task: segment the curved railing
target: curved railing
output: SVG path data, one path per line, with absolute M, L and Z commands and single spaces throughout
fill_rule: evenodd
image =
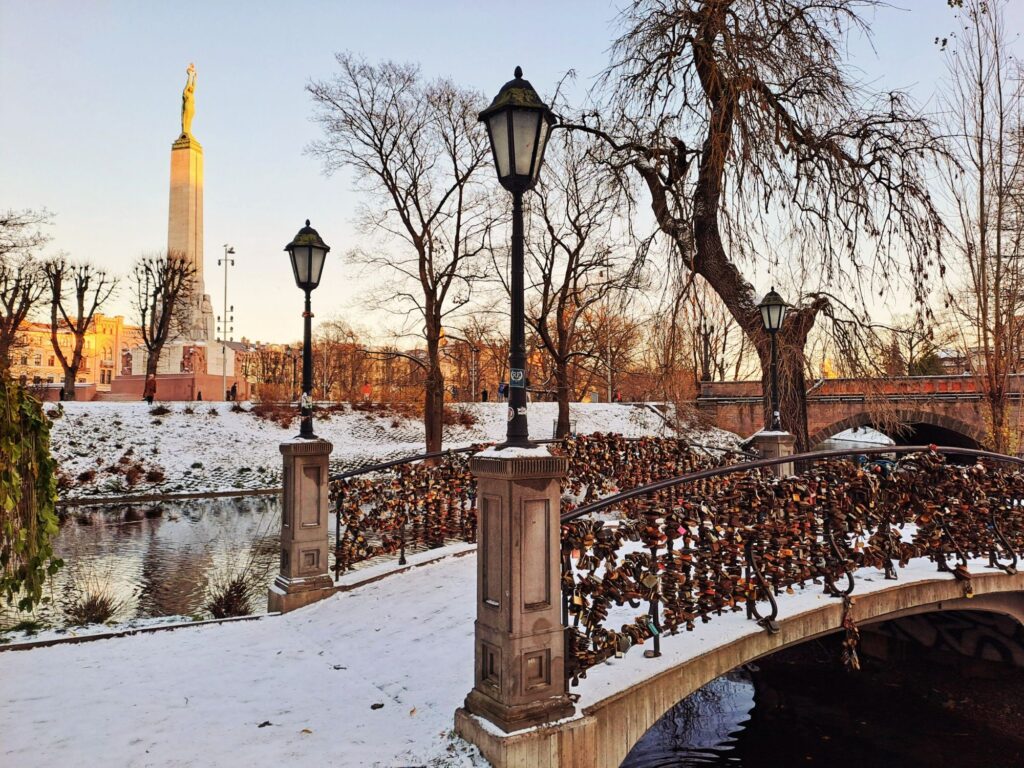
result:
M 660 656 L 660 634 L 689 630 L 727 611 L 741 611 L 769 632 L 778 632 L 778 595 L 817 582 L 828 595 L 847 601 L 855 587 L 854 570 L 875 566 L 889 579 L 897 578 L 898 568 L 914 558 L 928 557 L 963 583 L 965 594 L 971 594 L 969 559 L 987 556 L 990 567 L 1013 574 L 1024 543 L 1024 460 L 980 450 L 929 446 L 889 446 L 871 449 L 816 452 L 701 469 L 604 498 L 562 515 L 562 571 L 563 621 L 567 629 L 567 673 L 574 683 L 597 663 L 652 641 L 644 656 Z M 809 469 L 783 479 L 761 470 L 795 461 Z M 856 664 L 856 628 L 850 624 L 843 650 L 847 663 Z M 972 466 L 947 464 L 944 453 L 974 457 Z M 900 454 L 900 459 L 869 458 Z
M 468 455 L 488 446 L 484 444 L 436 452 L 417 454 L 335 474 L 331 478 L 331 490 L 335 505 L 335 533 L 334 572 L 336 577 L 361 562 L 382 555 L 397 554 L 399 564 L 405 564 L 408 547 L 431 548 L 453 540 L 475 541 L 476 511 L 475 483 L 468 470 Z M 618 489 L 714 464 L 713 454 L 751 456 L 744 451 L 671 438 L 631 438 L 597 433 L 535 442 L 562 445 L 557 449 L 569 457 L 569 473 L 563 481 L 564 493 L 585 503 Z

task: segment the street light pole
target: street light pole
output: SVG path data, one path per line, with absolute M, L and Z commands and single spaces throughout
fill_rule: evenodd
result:
M 224 255 L 223 259 L 224 273 L 223 309 L 224 315 L 221 324 L 222 364 L 222 400 L 227 400 L 226 348 L 227 326 L 228 322 L 233 322 L 233 307 L 229 310 L 228 303 L 228 269 L 230 260 L 230 266 L 234 266 L 234 259 L 228 259 L 229 255 L 234 255 L 235 251 L 233 247 L 224 243 Z M 229 312 L 232 313 L 229 318 Z
M 771 415 L 769 429 L 776 432 L 781 431 L 781 422 L 777 375 L 777 347 L 776 336 L 783 323 L 789 304 L 774 290 L 774 286 L 758 305 L 761 314 L 763 326 L 770 336 L 770 404 Z
M 481 112 L 479 118 L 486 125 L 499 182 L 513 197 L 510 291 L 509 407 L 506 442 L 500 447 L 532 447 L 528 433 L 527 413 L 524 284 L 524 236 L 522 198 L 524 192 L 533 188 L 537 182 L 550 130 L 556 121 L 555 116 L 529 83 L 523 79 L 521 67 L 516 67 L 513 79 L 503 86 L 488 108 Z
M 302 391 L 300 402 L 301 427 L 299 438 L 314 439 L 312 419 L 312 369 L 311 322 L 313 315 L 311 309 L 311 291 L 318 286 L 327 254 L 330 249 L 311 226 L 307 218 L 305 225 L 285 248 L 289 253 L 297 286 L 304 292 L 304 317 Z

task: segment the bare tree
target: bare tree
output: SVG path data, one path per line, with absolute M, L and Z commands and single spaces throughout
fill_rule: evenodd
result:
M 927 171 L 938 146 L 929 122 L 911 110 L 902 92 L 872 94 L 852 78 L 842 58 L 842 42 L 849 33 L 871 33 L 862 15 L 881 3 L 871 0 L 633 0 L 621 16 L 622 33 L 612 46 L 612 62 L 603 79 L 611 103 L 604 117 L 586 114 L 573 127 L 602 135 L 618 153 L 620 166 L 633 168 L 645 184 L 658 227 L 676 247 L 677 267 L 703 276 L 756 349 L 762 364 L 762 382 L 768 384 L 769 340 L 756 306 L 760 294 L 743 270 L 786 268 L 790 284 L 802 286 L 778 339 L 782 421 L 803 449 L 807 444 L 804 345 L 819 316 L 846 320 L 839 332 L 850 333 L 864 317 L 867 295 L 902 278 L 917 301 L 926 300 L 925 285 L 942 226 L 927 189 Z
M 347 168 L 374 202 L 363 209 L 362 227 L 400 245 L 379 254 L 360 254 L 369 265 L 384 269 L 398 280 L 388 290 L 388 302 L 400 301 L 403 315 L 418 330 L 420 321 L 426 346 L 424 420 L 427 451 L 441 448 L 444 380 L 440 362 L 439 341 L 445 318 L 468 302 L 474 281 L 479 277 L 473 265 L 485 247 L 494 215 L 477 177 L 489 154 L 486 135 L 476 122 L 482 102 L 479 94 L 459 89 L 448 81 L 423 82 L 417 66 L 386 61 L 376 65 L 346 52 L 335 56 L 341 71 L 330 81 L 313 81 L 306 87 L 316 106 L 316 117 L 326 137 L 310 145 L 309 152 L 321 159 L 326 174 Z
M 167 341 L 188 329 L 191 324 L 191 301 L 194 284 L 195 266 L 181 254 L 170 252 L 165 254 L 141 257 L 133 267 L 131 275 L 133 294 L 132 301 L 136 323 L 140 326 L 143 343 L 147 351 L 146 378 L 143 397 L 155 396 L 156 382 L 155 378 L 161 353 Z
M 42 267 L 49 288 L 51 309 L 50 337 L 52 346 L 64 372 L 64 397 L 69 400 L 75 400 L 75 384 L 82 359 L 86 334 L 96 313 L 111 296 L 119 282 L 104 270 L 86 262 L 73 264 L 63 256 L 59 256 L 44 263 Z M 60 345 L 58 335 L 62 327 L 72 334 L 74 342 L 69 356 Z
M 531 211 L 535 226 L 528 242 L 527 272 L 531 290 L 538 297 L 527 307 L 526 320 L 538 337 L 541 348 L 551 357 L 558 410 L 555 437 L 564 437 L 569 433 L 570 367 L 577 358 L 596 355 L 596 350 L 583 343 L 585 336 L 582 332 L 584 317 L 598 304 L 607 301 L 610 293 L 631 276 L 630 264 L 622 265 L 624 254 L 617 232 L 625 229 L 619 214 L 622 201 L 620 188 L 615 177 L 591 155 L 604 148 L 585 137 L 562 131 L 549 147 L 546 159 L 547 169 L 532 200 Z
M 22 326 L 28 315 L 41 297 L 46 285 L 44 276 L 35 258 L 38 251 L 50 238 L 40 229 L 50 222 L 50 215 L 46 211 L 23 210 L 7 210 L 0 213 L 0 375 L 5 375 L 11 367 L 11 352 L 18 344 Z
M 1024 128 L 1024 69 L 1010 51 L 1003 16 L 1004 3 L 997 0 L 966 0 L 950 4 L 959 9 L 958 28 L 948 57 L 949 79 L 945 100 L 957 161 L 947 165 L 947 184 L 955 209 L 954 239 L 959 267 L 954 276 L 959 285 L 947 297 L 959 320 L 966 359 L 978 382 L 987 406 L 991 448 L 1005 453 L 1019 449 L 1018 439 L 1009 421 L 1010 374 L 1018 373 L 1024 346 L 1021 323 L 1024 312 Z

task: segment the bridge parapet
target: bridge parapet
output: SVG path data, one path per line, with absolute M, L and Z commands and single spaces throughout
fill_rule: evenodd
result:
M 897 463 L 881 459 L 864 466 L 838 459 L 844 452 L 798 456 L 794 459 L 817 462 L 803 475 L 780 479 L 762 471 L 786 458 L 703 470 L 608 498 L 562 517 L 562 616 L 567 628 L 566 671 L 581 692 L 582 716 L 563 725 L 501 739 L 463 711 L 456 719 L 459 733 L 477 742 L 495 765 L 618 765 L 630 747 L 661 714 L 689 692 L 734 667 L 776 649 L 840 629 L 844 634 L 844 663 L 857 667 L 857 624 L 900 610 L 941 601 L 959 601 L 1011 585 L 1019 592 L 1024 586 L 1016 570 L 1018 554 L 1024 551 L 1024 460 L 967 450 L 979 460 L 973 467 L 949 465 L 940 454 L 917 447 Z M 874 608 L 874 599 L 853 601 L 857 573 L 884 574 L 865 593 L 897 580 L 902 568 L 941 587 L 882 589 L 891 596 Z M 600 681 L 608 662 L 635 672 L 645 663 L 661 671 Z M 681 646 L 715 649 L 702 665 L 679 659 Z M 820 608 L 781 619 L 778 605 L 802 601 Z M 667 645 L 675 660 L 672 668 L 644 659 L 661 658 Z M 742 643 L 718 645 L 738 628 Z M 663 637 L 693 632 L 694 641 Z M 940 572 L 928 579 L 928 568 Z

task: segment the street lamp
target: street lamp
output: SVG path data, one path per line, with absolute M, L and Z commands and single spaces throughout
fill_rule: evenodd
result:
M 224 243 L 224 259 L 218 260 L 218 264 L 224 263 L 224 280 L 223 307 L 224 314 L 221 324 L 222 362 L 222 399 L 226 401 L 228 391 L 226 381 L 226 342 L 228 330 L 233 331 L 233 326 L 228 325 L 233 322 L 233 306 L 228 308 L 228 266 L 235 266 L 235 260 L 228 257 L 235 254 L 234 247 Z
M 300 401 L 301 422 L 300 437 L 308 439 L 314 438 L 312 419 L 312 393 L 311 316 L 310 294 L 319 284 L 326 257 L 331 247 L 326 245 L 307 219 L 304 226 L 284 249 L 289 252 L 296 284 L 305 294 L 302 386 Z
M 535 186 L 543 160 L 543 155 L 551 128 L 556 123 L 556 117 L 529 83 L 522 78 L 522 69 L 516 66 L 514 78 L 503 86 L 489 107 L 479 114 L 479 119 L 486 125 L 499 181 L 513 195 L 513 217 L 511 259 L 511 320 L 509 366 L 509 408 L 506 440 L 502 447 L 528 447 L 532 445 L 528 434 L 525 366 L 526 367 L 524 301 L 524 237 L 522 203 L 522 194 Z
M 781 431 L 781 425 L 777 376 L 777 367 L 776 335 L 783 323 L 789 305 L 783 299 L 772 287 L 758 305 L 761 315 L 763 325 L 770 337 L 770 351 L 771 420 L 770 429 L 774 431 Z

